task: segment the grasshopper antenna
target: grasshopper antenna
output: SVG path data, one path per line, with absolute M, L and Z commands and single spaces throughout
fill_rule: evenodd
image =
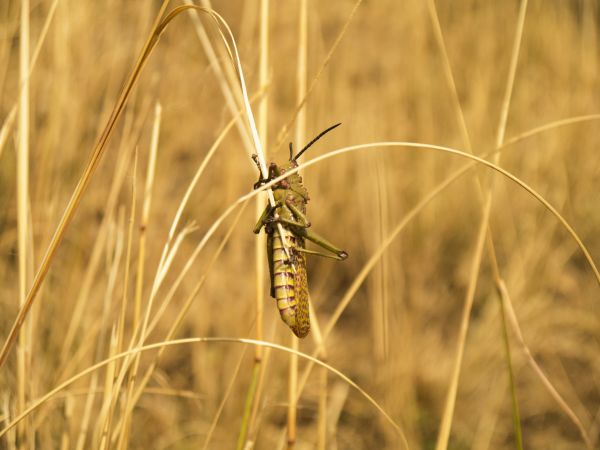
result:
M 301 150 L 298 153 L 295 157 L 291 158 L 292 152 L 292 145 L 290 142 L 290 159 L 291 161 L 295 161 L 311 146 L 316 142 L 323 136 L 330 131 L 341 125 L 341 123 L 337 123 L 323 131 L 319 134 L 312 140 Z
M 289 145 L 289 160 L 292 161 L 294 160 L 293 155 L 293 149 L 292 142 L 290 142 Z

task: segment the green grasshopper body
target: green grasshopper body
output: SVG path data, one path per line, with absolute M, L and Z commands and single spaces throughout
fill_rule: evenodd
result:
M 276 301 L 282 319 L 298 338 L 306 337 L 310 329 L 308 286 L 305 254 L 312 254 L 342 260 L 347 258 L 347 253 L 308 229 L 311 225 L 306 216 L 306 206 L 309 200 L 308 191 L 303 185 L 301 176 L 296 172 L 272 186 L 276 207 L 267 206 L 254 228 L 254 233 L 258 234 L 264 225 L 267 236 L 267 248 L 271 285 L 270 294 Z M 261 175 L 254 187 L 257 188 L 273 179 L 298 166 L 297 159 L 309 147 L 326 133 L 339 125 L 338 123 L 321 133 L 294 156 L 291 142 L 289 162 L 280 166 L 274 163 L 270 163 L 268 176 L 265 180 Z M 312 241 L 332 253 L 326 254 L 305 249 L 305 240 Z M 282 235 L 277 224 L 281 224 Z M 259 163 L 254 155 L 255 162 Z

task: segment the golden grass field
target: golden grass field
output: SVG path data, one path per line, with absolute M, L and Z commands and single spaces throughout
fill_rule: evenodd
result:
M 251 231 L 267 200 L 264 193 L 239 203 L 259 177 L 238 78 L 216 23 L 207 13 L 189 9 L 171 18 L 121 102 L 120 97 L 159 16 L 191 1 L 4 0 L 0 2 L 0 343 L 0 449 L 404 449 L 592 449 L 600 446 L 600 276 L 594 264 L 600 262 L 600 122 L 599 3 L 592 0 L 475 1 L 213 1 L 212 6 L 232 28 L 266 160 L 286 161 L 289 141 L 298 149 L 326 127 L 342 121 L 300 158 L 304 162 L 342 148 L 377 143 L 320 160 L 301 173 L 312 198 L 307 210 L 313 229 L 350 253 L 345 262 L 309 256 L 308 271 L 313 314 L 311 334 L 299 342 L 285 326 L 270 295 L 264 231 L 258 238 Z M 84 189 L 76 191 L 94 153 L 100 156 Z M 313 356 L 329 366 L 317 366 L 303 355 Z

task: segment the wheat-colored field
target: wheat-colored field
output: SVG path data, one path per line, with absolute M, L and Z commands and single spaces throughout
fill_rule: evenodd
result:
M 3 0 L 0 4 L 0 343 L 0 449 L 428 449 L 592 449 L 600 446 L 600 275 L 594 262 L 600 259 L 600 134 L 599 2 L 593 1 L 334 1 L 213 1 L 211 7 L 225 20 L 178 1 Z M 280 319 L 275 300 L 270 297 L 265 235 L 251 232 L 268 199 L 265 194 L 250 196 L 259 171 L 249 155 L 260 151 L 250 130 L 255 122 L 267 162 L 288 160 L 288 141 L 298 150 L 320 132 L 339 121 L 343 124 L 320 139 L 300 159 L 300 163 L 338 151 L 301 170 L 311 198 L 307 213 L 312 229 L 349 253 L 347 261 L 307 256 L 313 330 L 299 341 Z M 254 118 L 248 116 L 239 79 L 242 72 Z M 235 65 L 234 38 L 241 64 Z

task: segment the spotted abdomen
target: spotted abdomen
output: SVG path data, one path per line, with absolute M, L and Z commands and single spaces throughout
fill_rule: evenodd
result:
M 276 228 L 269 237 L 272 241 L 273 262 L 272 285 L 271 295 L 276 299 L 278 308 L 282 319 L 290 328 L 297 337 L 302 338 L 306 336 L 310 329 L 310 323 L 307 282 L 306 263 L 304 255 L 295 249 L 304 247 L 304 240 L 296 236 L 288 230 L 283 227 L 284 235 L 290 255 L 289 261 L 284 249 L 279 232 Z

